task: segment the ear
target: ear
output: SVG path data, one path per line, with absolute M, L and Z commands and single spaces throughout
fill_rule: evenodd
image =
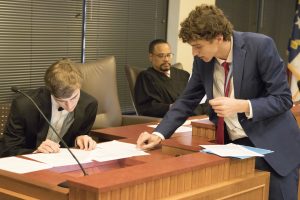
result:
M 150 62 L 152 62 L 153 58 L 153 54 L 151 53 L 149 53 L 148 56 Z

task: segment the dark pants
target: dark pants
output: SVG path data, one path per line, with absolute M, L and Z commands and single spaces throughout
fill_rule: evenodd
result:
M 281 176 L 275 172 L 272 168 L 263 158 L 257 156 L 256 161 L 255 168 L 261 170 L 270 172 L 270 183 L 269 196 L 269 200 L 297 200 L 298 198 L 298 186 L 299 172 L 299 168 L 297 168 L 293 170 L 286 176 Z M 243 138 L 233 141 L 227 141 L 237 144 L 249 146 L 254 146 L 251 141 L 247 138 Z

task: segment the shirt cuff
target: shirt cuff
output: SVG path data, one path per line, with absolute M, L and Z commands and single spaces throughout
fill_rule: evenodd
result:
M 161 138 L 163 140 L 165 140 L 165 138 L 161 133 L 157 132 L 153 132 L 152 134 L 157 136 Z
M 252 119 L 253 117 L 253 112 L 251 102 L 250 100 L 247 100 L 249 105 L 249 112 L 246 112 L 245 114 L 248 119 Z

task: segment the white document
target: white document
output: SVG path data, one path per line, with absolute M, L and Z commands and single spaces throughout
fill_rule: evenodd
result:
M 243 146 L 231 143 L 230 144 L 222 145 L 199 145 L 204 148 L 209 152 L 218 155 L 222 157 L 262 157 L 265 155 L 257 153 L 253 151 L 251 151 L 244 147 Z
M 135 156 L 149 155 L 149 153 L 147 153 L 139 149 L 137 149 L 135 144 L 126 143 L 117 141 L 109 141 L 111 142 L 98 143 L 96 149 L 92 151 L 92 159 L 98 161 L 106 161 L 113 160 L 130 157 Z
M 69 151 L 65 148 L 60 148 L 60 152 L 56 153 L 41 153 L 22 155 L 29 158 L 42 162 L 54 167 L 62 166 L 71 165 L 77 164 L 76 160 L 73 158 Z M 91 158 L 91 152 L 93 151 L 86 151 L 78 149 L 71 149 L 71 150 L 76 157 L 80 163 L 87 163 L 92 161 Z
M 51 168 L 51 166 L 46 164 L 30 160 L 20 158 L 16 157 L 8 157 L 4 158 L 1 158 L 0 161 L 0 169 L 16 173 L 26 173 Z
M 109 141 L 111 142 L 98 143 L 96 149 L 90 151 L 86 151 L 78 149 L 70 149 L 79 161 L 81 163 L 85 163 L 92 162 L 92 160 L 99 161 L 106 161 L 113 160 L 130 157 L 135 156 L 149 155 L 150 154 L 138 149 L 137 149 L 135 144 L 126 143 L 117 141 Z M 54 167 L 70 165 L 78 164 L 75 160 L 71 155 L 65 148 L 61 148 L 59 153 L 48 153 L 50 154 L 43 153 L 31 154 L 23 155 L 29 158 L 42 162 Z
M 192 132 L 192 127 L 191 126 L 187 126 L 183 125 L 183 126 L 178 127 L 175 132 L 177 133 L 188 132 Z M 146 125 L 149 127 L 155 128 L 158 126 L 156 125 Z M 188 122 L 191 123 L 191 121 Z
M 184 124 L 182 125 L 191 125 L 191 122 L 204 120 L 208 120 L 209 119 L 207 116 L 206 118 L 198 119 L 186 120 Z

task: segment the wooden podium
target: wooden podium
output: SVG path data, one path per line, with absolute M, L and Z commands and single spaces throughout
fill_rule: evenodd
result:
M 135 157 L 105 162 L 96 162 L 83 164 L 89 175 L 84 177 L 77 166 L 69 166 L 38 171 L 25 174 L 18 174 L 5 171 L 0 171 L 0 199 L 45 199 L 58 200 L 62 199 L 83 200 L 115 200 L 182 199 L 201 199 L 205 200 L 220 199 L 236 200 L 253 199 L 268 200 L 269 177 L 269 173 L 255 170 L 254 168 L 255 162 L 253 158 L 244 160 L 224 158 L 199 152 L 200 149 L 199 144 L 206 144 L 210 143 L 208 139 L 194 135 L 190 132 L 185 133 L 175 133 L 171 139 L 165 140 L 159 148 L 150 151 L 151 155 Z M 116 139 L 128 142 L 135 143 L 138 136 L 142 131 L 152 131 L 153 129 L 144 124 L 121 127 L 102 129 L 93 131 L 93 136 L 100 139 L 109 140 Z M 68 188 L 63 188 L 57 185 L 65 180 L 68 184 Z

